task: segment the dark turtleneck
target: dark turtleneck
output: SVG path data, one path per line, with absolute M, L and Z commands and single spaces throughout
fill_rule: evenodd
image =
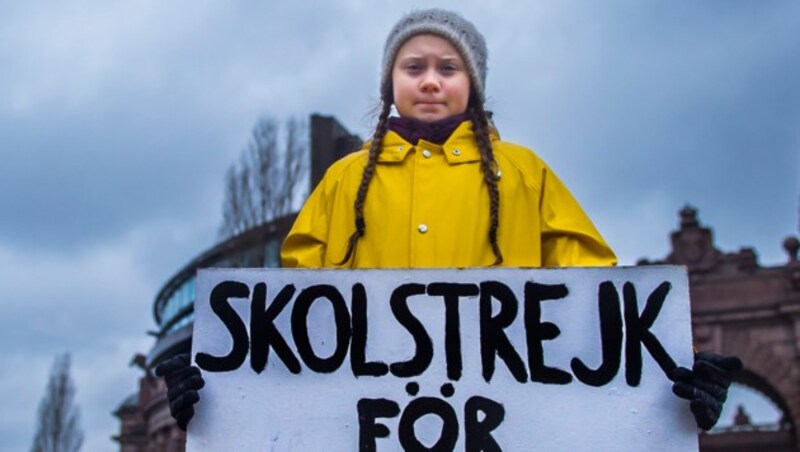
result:
M 426 122 L 415 118 L 407 117 L 393 117 L 389 118 L 388 129 L 398 134 L 405 140 L 410 143 L 416 145 L 420 139 L 440 145 L 444 143 L 458 126 L 460 124 L 468 118 L 467 112 L 463 112 L 443 119 L 431 122 Z

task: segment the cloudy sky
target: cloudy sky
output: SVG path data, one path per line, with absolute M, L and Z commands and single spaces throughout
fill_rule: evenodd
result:
M 139 372 L 127 366 L 133 353 L 149 351 L 153 299 L 160 286 L 181 266 L 215 242 L 220 221 L 224 172 L 247 143 L 249 131 L 260 115 L 305 116 L 312 112 L 334 115 L 349 129 L 365 137 L 372 124 L 371 110 L 376 104 L 378 67 L 385 34 L 402 13 L 423 2 L 308 1 L 33 1 L 4 1 L 0 24 L 0 313 L 0 341 L 5 357 L 0 368 L 0 451 L 27 450 L 33 435 L 36 410 L 55 354 L 70 351 L 86 437 L 85 450 L 115 450 L 110 438 L 119 428 L 111 413 L 135 388 Z M 783 264 L 782 239 L 798 232 L 800 124 L 800 3 L 795 1 L 519 1 L 485 0 L 434 3 L 456 8 L 484 33 L 490 50 L 487 92 L 502 137 L 534 148 L 567 183 L 626 265 L 641 257 L 662 258 L 669 252 L 668 235 L 677 225 L 676 211 L 689 202 L 699 209 L 701 222 L 714 227 L 717 246 L 726 252 L 754 246 L 762 265 Z

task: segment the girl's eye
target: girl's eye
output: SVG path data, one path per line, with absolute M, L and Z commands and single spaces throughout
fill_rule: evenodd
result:
M 451 74 L 457 71 L 459 69 L 454 65 L 446 65 L 441 68 L 441 71 L 446 74 Z
M 413 63 L 406 65 L 406 70 L 410 72 L 418 72 L 422 70 L 422 66 L 418 64 L 414 63 Z

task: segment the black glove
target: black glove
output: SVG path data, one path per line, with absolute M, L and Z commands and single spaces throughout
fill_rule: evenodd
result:
M 198 390 L 202 388 L 205 384 L 199 368 L 191 365 L 190 355 L 186 353 L 175 356 L 160 363 L 156 368 L 156 375 L 165 378 L 167 389 L 167 396 L 171 413 L 180 428 L 185 431 L 188 424 L 194 414 L 193 405 L 199 401 Z
M 672 389 L 677 396 L 690 401 L 690 408 L 700 429 L 707 430 L 711 429 L 717 422 L 721 413 L 723 404 L 727 397 L 728 388 L 734 375 L 743 368 L 741 360 L 737 357 L 728 357 L 710 353 L 696 353 L 692 370 L 682 367 L 674 368 L 669 377 L 674 383 Z

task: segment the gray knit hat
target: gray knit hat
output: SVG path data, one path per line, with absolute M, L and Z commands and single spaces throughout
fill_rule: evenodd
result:
M 467 66 L 471 84 L 481 101 L 485 101 L 485 82 L 487 70 L 487 49 L 485 40 L 472 23 L 466 20 L 457 13 L 440 9 L 430 9 L 412 12 L 403 17 L 394 27 L 387 38 L 384 49 L 381 78 L 381 93 L 390 86 L 392 70 L 395 58 L 401 46 L 412 37 L 422 34 L 433 34 L 448 40 L 459 51 Z

